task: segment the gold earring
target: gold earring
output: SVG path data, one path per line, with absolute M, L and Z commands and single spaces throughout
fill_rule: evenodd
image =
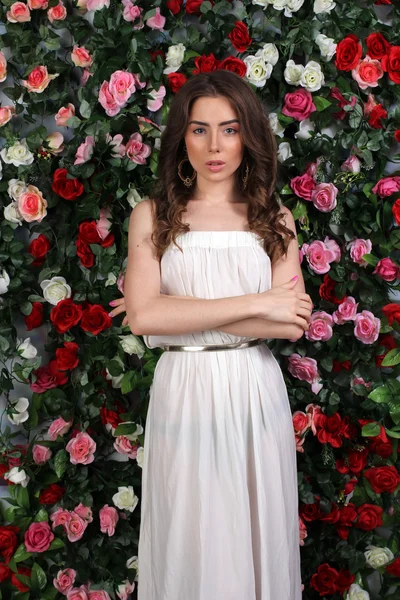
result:
M 179 163 L 178 168 L 178 174 L 180 178 L 183 182 L 185 186 L 189 188 L 192 184 L 197 174 L 198 173 L 194 170 L 193 169 L 193 174 L 191 178 L 188 176 L 186 177 L 182 176 L 181 170 L 182 166 L 183 163 L 187 161 L 190 162 L 188 158 L 185 158 Z
M 245 189 L 247 185 L 248 180 L 249 170 L 248 163 L 246 163 L 246 172 L 244 177 L 242 177 L 243 187 L 243 189 Z

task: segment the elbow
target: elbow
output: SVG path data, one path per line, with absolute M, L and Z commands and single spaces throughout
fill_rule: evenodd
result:
M 142 335 L 142 327 L 137 314 L 133 313 L 135 314 L 126 315 L 128 316 L 128 323 L 132 334 L 137 335 Z
M 291 337 L 289 339 L 290 342 L 297 342 L 303 337 L 304 333 L 304 331 L 302 327 L 298 327 L 296 326 L 293 330 Z

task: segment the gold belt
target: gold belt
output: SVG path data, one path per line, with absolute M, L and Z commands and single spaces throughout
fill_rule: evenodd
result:
M 168 351 L 193 351 L 191 352 L 200 351 L 214 351 L 231 350 L 236 349 L 245 348 L 258 345 L 262 343 L 264 339 L 258 338 L 253 340 L 242 342 L 238 342 L 222 344 L 200 345 L 169 345 L 162 347 L 163 350 Z

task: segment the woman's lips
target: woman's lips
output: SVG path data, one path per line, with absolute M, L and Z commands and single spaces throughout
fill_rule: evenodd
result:
M 222 164 L 206 164 L 206 165 L 211 171 L 215 171 L 215 172 L 219 171 L 223 169 L 225 165 L 225 163 L 220 163 Z

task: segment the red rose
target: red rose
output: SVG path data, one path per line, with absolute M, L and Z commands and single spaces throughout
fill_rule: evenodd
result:
M 43 314 L 44 308 L 42 302 L 32 302 L 32 309 L 30 314 L 24 318 L 25 324 L 28 331 L 38 327 L 43 323 Z
M 393 336 L 389 333 L 385 334 L 380 334 L 378 337 L 378 347 L 382 346 L 386 347 L 388 352 L 392 349 L 397 348 L 397 344 Z M 382 367 L 382 362 L 387 353 L 386 351 L 384 354 L 378 355 L 375 356 L 375 362 L 377 367 Z
M 230 56 L 220 61 L 219 68 L 220 69 L 231 71 L 237 74 L 241 77 L 245 77 L 247 70 L 246 64 L 239 58 Z
M 63 168 L 58 168 L 54 173 L 52 187 L 53 191 L 63 198 L 67 200 L 75 200 L 82 194 L 84 190 L 84 186 L 78 179 L 74 178 L 73 179 L 67 178 L 68 173 L 67 169 Z
M 383 442 L 387 442 L 389 440 L 388 439 L 384 426 L 379 424 L 380 428 L 380 433 L 372 439 L 375 440 L 379 440 Z M 360 424 L 361 428 L 370 423 L 375 423 L 377 422 L 372 419 L 358 419 L 358 423 Z
M 377 527 L 383 525 L 382 514 L 383 516 L 383 508 L 372 504 L 365 503 L 357 508 L 358 516 L 356 527 L 365 531 L 371 531 Z
M 397 84 L 400 84 L 400 46 L 391 46 L 387 54 L 388 55 L 383 56 L 381 63 L 383 70 L 387 72 L 390 79 Z
M 75 369 L 74 368 L 78 365 L 79 361 L 77 354 L 79 347 L 77 343 L 73 342 L 64 342 L 64 347 L 56 349 L 56 358 L 58 369 L 62 371 Z
M 205 72 L 209 72 L 217 70 L 219 66 L 219 60 L 215 57 L 213 53 L 207 55 L 202 55 L 196 58 L 194 62 L 196 67 L 192 74 L 194 75 Z
M 341 507 L 339 511 L 339 520 L 340 524 L 349 527 L 351 527 L 355 521 L 357 516 L 356 506 L 351 502 L 346 505 Z
M 301 517 L 304 521 L 309 522 L 320 519 L 324 516 L 320 508 L 320 502 L 318 498 L 317 501 L 311 504 L 303 504 L 300 508 L 299 513 Z
M 395 220 L 398 226 L 399 225 L 400 227 L 400 198 L 398 199 L 396 199 L 396 200 L 392 206 L 392 212 Z
M 383 108 L 382 104 L 377 104 L 377 105 L 373 107 L 369 116 L 368 123 L 370 126 L 376 129 L 384 128 L 380 121 L 381 118 L 386 118 L 387 116 L 387 111 Z
M 332 87 L 330 91 L 330 96 L 338 101 L 341 110 L 337 113 L 333 113 L 332 116 L 337 119 L 343 120 L 346 116 L 346 112 L 343 107 L 348 105 L 355 106 L 357 99 L 355 96 L 352 96 L 350 102 L 342 95 L 338 87 Z
M 56 361 L 55 360 L 46 365 L 42 366 L 37 369 L 32 371 L 36 378 L 36 382 L 30 383 L 30 387 L 34 392 L 41 393 L 45 391 L 65 384 L 68 380 L 68 376 L 63 372 L 58 369 Z
M 389 52 L 391 45 L 386 39 L 380 32 L 374 33 L 369 34 L 365 40 L 368 50 L 368 55 L 373 59 L 377 59 L 379 60 Z
M 87 221 L 80 223 L 78 230 L 78 234 L 80 239 L 87 244 L 100 243 L 101 239 L 96 226 L 96 220 Z
M 350 472 L 354 474 L 358 474 L 362 472 L 365 468 L 367 464 L 369 452 L 368 448 L 364 448 L 362 451 L 358 451 L 350 449 L 347 456 L 347 462 L 343 459 L 338 459 L 336 462 L 336 470 L 342 474 L 346 474 Z
M 81 238 L 78 238 L 75 243 L 76 245 L 77 256 L 78 256 L 81 262 L 84 267 L 89 268 L 93 266 L 95 262 L 95 256 L 91 249 L 89 245 L 84 242 Z
M 5 526 L 0 526 L 0 554 L 4 557 L 6 564 L 10 561 L 16 550 L 18 545 L 18 540 L 17 535 L 20 531 L 19 527 L 15 526 L 7 525 Z
M 107 424 L 111 424 L 113 428 L 116 428 L 122 421 L 118 414 L 114 411 L 109 410 L 104 407 L 100 407 L 100 412 L 101 420 L 103 425 Z
M 102 331 L 112 326 L 112 319 L 102 305 L 96 304 L 91 305 L 84 311 L 80 325 L 83 330 L 92 333 L 93 335 L 97 335 Z
M 183 73 L 179 73 L 173 72 L 174 73 L 170 73 L 167 75 L 168 81 L 168 83 L 173 93 L 177 93 L 182 86 L 186 83 L 187 79 L 187 78 Z
M 244 52 L 251 44 L 253 40 L 249 35 L 248 29 L 245 23 L 241 21 L 235 21 L 235 28 L 228 34 L 228 38 L 230 39 L 232 44 L 236 50 L 240 52 Z
M 201 15 L 200 14 L 200 7 L 203 1 L 206 1 L 204 0 L 186 0 L 185 9 L 185 11 L 189 14 Z M 212 6 L 215 4 L 211 1 Z
M 385 492 L 394 493 L 394 492 L 400 483 L 400 476 L 395 466 L 383 466 L 381 467 L 372 467 L 364 471 L 363 475 L 370 483 L 373 490 L 378 494 Z
M 337 44 L 335 62 L 336 67 L 340 70 L 346 71 L 350 71 L 356 67 L 360 60 L 362 55 L 362 47 L 357 36 L 354 34 L 349 34 Z
M 81 318 L 83 313 L 82 308 L 80 305 L 75 304 L 71 298 L 66 298 L 66 299 L 59 301 L 50 312 L 50 319 L 58 333 L 64 333 L 73 326 L 77 325 Z
M 377 0 L 373 3 L 376 5 L 390 5 L 392 4 L 391 0 Z
M 382 458 L 387 459 L 392 455 L 393 449 L 392 441 L 390 439 L 386 442 L 382 442 L 382 441 L 376 438 L 372 438 L 370 442 L 369 447 L 370 451 L 373 452 Z
M 319 291 L 320 297 L 325 300 L 333 303 L 339 305 L 344 301 L 345 297 L 338 299 L 334 292 L 337 282 L 330 278 L 328 274 L 325 274 L 323 282 L 320 286 Z
M 113 233 L 109 233 L 105 239 L 100 242 L 100 243 L 103 248 L 107 248 L 113 245 L 115 240 L 114 234 Z
M 54 504 L 60 500 L 65 492 L 66 488 L 52 482 L 48 487 L 41 490 L 39 497 L 39 503 L 43 505 L 50 504 Z
M 29 577 L 31 576 L 31 569 L 28 568 L 23 566 L 22 566 L 17 567 L 18 574 L 12 573 L 11 580 L 12 585 L 16 587 L 20 592 L 26 592 L 30 589 L 17 578 L 17 574 L 21 575 L 25 575 Z
M 38 237 L 31 241 L 28 248 L 28 252 L 32 254 L 35 259 L 31 265 L 39 266 L 43 263 L 45 256 L 51 247 L 50 242 L 44 234 L 40 234 Z
M 390 303 L 385 305 L 382 309 L 383 314 L 384 314 L 388 321 L 388 324 L 391 325 L 393 324 L 393 320 L 400 324 L 400 305 L 397 303 Z
M 318 440 L 322 443 L 330 443 L 332 447 L 339 448 L 343 442 L 342 437 L 344 424 L 338 412 L 330 416 L 323 413 L 319 413 L 314 416 L 314 421 L 316 428 L 316 433 Z
M 333 595 L 337 590 L 337 586 L 336 582 L 338 577 L 338 572 L 335 568 L 330 567 L 328 563 L 324 563 L 318 567 L 317 572 L 312 575 L 310 582 L 311 587 L 315 589 L 321 597 L 322 596 L 329 594 Z
M 342 362 L 340 362 L 335 359 L 333 359 L 333 363 L 332 372 L 339 372 L 344 369 L 349 370 L 350 370 L 351 366 L 351 362 L 347 360 Z
M 400 577 L 400 557 L 393 559 L 395 560 L 385 567 L 385 572 L 396 577 Z
M 349 588 L 354 582 L 356 578 L 348 569 L 344 569 L 342 568 L 339 572 L 337 582 L 337 591 L 342 594 L 349 589 Z
M 179 13 L 183 3 L 183 0 L 168 0 L 166 3 L 166 7 L 175 15 Z
M 4 563 L 0 563 L 0 583 L 2 583 L 6 581 L 6 580 L 10 578 L 12 572 L 10 568 L 6 565 Z

